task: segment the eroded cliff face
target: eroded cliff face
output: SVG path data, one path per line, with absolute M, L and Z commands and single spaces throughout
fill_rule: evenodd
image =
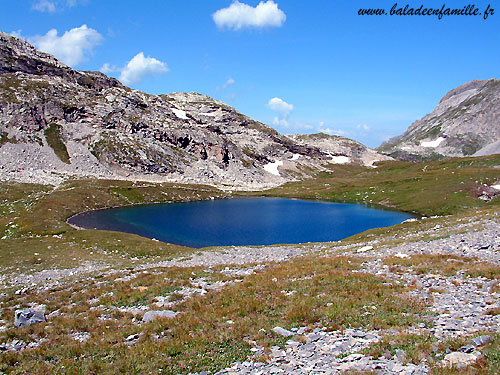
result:
M 405 133 L 388 141 L 380 146 L 377 150 L 389 155 L 406 160 L 426 160 L 439 159 L 445 157 L 458 157 L 476 155 L 487 155 L 500 153 L 500 80 L 496 79 L 476 80 L 467 83 L 451 91 L 444 96 L 436 108 L 429 114 L 412 124 Z
M 65 65 L 50 55 L 39 51 L 24 41 L 4 33 L 0 33 L 0 168 L 0 179 L 56 184 L 70 177 L 94 177 L 98 178 L 186 182 L 212 184 L 229 188 L 262 189 L 307 176 L 326 167 L 332 157 L 322 148 L 281 135 L 273 129 L 242 114 L 226 104 L 198 93 L 176 93 L 165 95 L 150 95 L 124 86 L 117 80 L 98 72 L 77 71 Z

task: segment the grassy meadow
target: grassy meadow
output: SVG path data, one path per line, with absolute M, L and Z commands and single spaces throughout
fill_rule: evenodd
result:
M 324 244 L 325 251 L 279 263 L 271 263 L 246 277 L 225 271 L 252 266 L 221 265 L 214 267 L 140 267 L 158 261 L 190 256 L 198 250 L 155 241 L 129 234 L 94 230 L 77 230 L 65 223 L 75 213 L 91 209 L 157 202 L 175 202 L 228 197 L 232 195 L 209 186 L 97 180 L 72 180 L 58 187 L 0 182 L 0 328 L 0 343 L 13 341 L 38 342 L 39 346 L 18 352 L 0 351 L 0 374 L 58 373 L 63 374 L 174 374 L 217 370 L 253 356 L 252 347 L 263 347 L 263 352 L 255 360 L 267 360 L 272 345 L 283 346 L 287 340 L 271 331 L 273 327 L 339 330 L 355 327 L 366 329 L 393 329 L 402 333 L 387 336 L 364 353 L 376 357 L 402 348 L 407 352 L 407 362 L 419 363 L 425 357 L 433 366 L 438 363 L 433 346 L 438 346 L 440 352 L 460 347 L 468 338 L 441 343 L 427 335 L 409 335 L 402 332 L 408 327 L 428 322 L 430 312 L 426 303 L 406 296 L 411 286 L 401 285 L 362 271 L 363 260 L 336 248 L 340 246 L 360 246 L 377 238 L 379 246 L 391 246 L 406 241 L 430 240 L 453 233 L 455 223 L 498 216 L 500 200 L 498 196 L 487 203 L 479 198 L 485 185 L 500 180 L 500 160 L 498 156 L 421 163 L 385 162 L 374 168 L 337 165 L 311 179 L 290 183 L 268 191 L 236 194 L 315 199 L 380 206 L 436 217 L 368 231 L 336 243 Z M 388 257 L 383 262 L 395 272 L 436 273 L 444 275 L 466 272 L 472 277 L 481 276 L 494 280 L 500 279 L 500 267 L 471 258 L 430 256 Z M 84 264 L 99 264 L 100 270 L 67 278 L 56 283 L 16 286 L 8 281 L 15 276 L 54 269 L 71 269 Z M 43 305 L 50 317 L 46 323 L 16 329 L 12 324 L 15 309 Z M 494 374 L 500 365 L 500 335 L 494 335 L 494 340 L 484 348 L 485 360 L 463 373 Z M 162 299 L 171 302 L 169 309 L 183 313 L 173 318 L 141 323 L 137 310 L 159 309 L 156 303 Z M 185 291 L 198 288 L 198 280 L 220 286 L 186 297 Z M 434 374 L 448 374 L 447 370 L 434 366 Z M 431 229 L 438 226 L 443 228 L 437 235 Z

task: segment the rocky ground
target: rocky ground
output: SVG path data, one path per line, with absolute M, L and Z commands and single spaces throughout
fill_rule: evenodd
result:
M 218 372 L 218 374 L 337 374 L 348 370 L 371 371 L 380 374 L 427 374 L 430 370 L 425 360 L 418 365 L 406 362 L 406 353 L 402 350 L 398 350 L 395 355 L 376 359 L 361 353 L 363 349 L 380 341 L 384 335 L 405 333 L 414 334 L 431 334 L 441 341 L 454 337 L 463 336 L 485 331 L 498 331 L 500 316 L 488 315 L 484 314 L 489 310 L 500 307 L 500 293 L 492 292 L 492 287 L 497 283 L 481 277 L 473 278 L 461 273 L 451 276 L 431 274 L 413 274 L 410 267 L 403 273 L 392 272 L 389 266 L 383 264 L 384 257 L 395 256 L 403 259 L 415 254 L 470 256 L 496 264 L 500 264 L 500 228 L 497 221 L 488 220 L 459 225 L 456 229 L 461 232 L 447 238 L 431 241 L 418 241 L 405 243 L 398 246 L 373 249 L 373 245 L 377 246 L 377 241 L 360 248 L 335 248 L 334 252 L 341 251 L 351 251 L 358 256 L 367 257 L 363 271 L 385 277 L 396 282 L 416 285 L 412 296 L 433 302 L 430 309 L 433 313 L 429 318 L 429 323 L 410 328 L 408 332 L 396 332 L 351 330 L 327 332 L 326 328 L 317 328 L 308 333 L 305 326 L 295 330 L 281 332 L 284 336 L 302 337 L 302 343 L 290 338 L 285 348 L 273 347 L 271 358 L 268 363 L 247 361 Z M 484 335 L 476 334 L 479 338 L 462 347 L 458 352 L 441 353 L 443 365 L 459 369 L 476 362 L 482 355 L 478 348 L 491 339 Z M 482 231 L 470 232 L 470 228 L 477 225 L 483 226 Z M 440 226 L 433 231 L 439 235 Z
M 500 294 L 493 279 L 482 276 L 473 276 L 462 267 L 480 268 L 486 264 L 498 266 L 500 262 L 500 219 L 497 214 L 486 219 L 475 217 L 454 220 L 452 225 L 435 224 L 422 231 L 398 233 L 387 236 L 375 236 L 371 241 L 346 243 L 341 242 L 267 247 L 237 247 L 217 248 L 211 251 L 201 251 L 188 257 L 166 261 L 144 264 L 131 270 L 100 270 L 104 265 L 89 264 L 75 269 L 60 271 L 50 270 L 29 276 L 23 275 L 2 281 L 2 285 L 19 285 L 18 294 L 24 294 L 23 287 L 43 290 L 57 283 L 61 285 L 90 272 L 100 272 L 104 275 L 116 277 L 115 281 L 130 280 L 144 272 L 162 267 L 184 267 L 203 266 L 209 273 L 212 267 L 227 265 L 221 272 L 227 275 L 240 277 L 232 280 L 211 282 L 204 278 L 196 278 L 176 292 L 180 300 L 170 301 L 168 296 L 158 296 L 155 301 L 159 311 L 152 311 L 146 306 L 130 307 L 120 310 L 136 314 L 146 322 L 162 313 L 174 318 L 178 313 L 169 309 L 182 301 L 215 289 L 223 288 L 269 266 L 270 262 L 284 262 L 293 258 L 313 254 L 326 257 L 342 254 L 362 259 L 362 271 L 411 287 L 410 296 L 426 302 L 428 308 L 422 315 L 425 321 L 403 330 L 368 330 L 357 329 L 331 330 L 326 327 L 296 327 L 289 330 L 281 327 L 275 327 L 273 332 L 288 339 L 283 347 L 273 345 L 270 354 L 257 345 L 252 348 L 254 359 L 236 363 L 216 374 L 335 374 L 347 371 L 373 372 L 379 374 L 428 374 L 431 368 L 425 357 L 417 363 L 408 359 L 409 353 L 402 349 L 384 352 L 379 356 L 370 356 L 370 348 L 395 335 L 410 335 L 433 337 L 432 354 L 441 366 L 460 369 L 482 360 L 482 346 L 492 340 L 491 335 L 499 331 L 500 315 L 487 313 L 500 308 Z M 0 344 L 0 350 L 15 351 L 35 347 L 39 344 L 14 340 Z M 463 346 L 453 351 L 440 344 L 457 337 L 469 337 Z M 419 271 L 419 259 L 443 260 L 434 268 Z M 134 345 L 140 338 L 140 334 L 127 337 L 127 345 Z M 80 336 L 73 338 L 83 342 L 91 336 L 82 331 Z M 366 314 L 370 314 L 374 306 L 365 306 Z M 262 361 L 263 356 L 268 356 L 266 361 Z

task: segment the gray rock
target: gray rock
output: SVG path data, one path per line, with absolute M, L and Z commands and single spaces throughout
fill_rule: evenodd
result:
M 14 325 L 17 327 L 22 327 L 39 323 L 47 321 L 44 314 L 37 311 L 32 310 L 28 309 L 24 309 L 20 310 L 15 310 L 15 318 Z
M 132 334 L 125 338 L 125 341 L 133 341 L 139 339 L 139 334 Z
M 483 335 L 475 338 L 470 341 L 472 345 L 473 345 L 476 347 L 482 346 L 492 341 L 493 339 L 491 336 L 487 335 Z
M 142 320 L 144 323 L 153 321 L 154 320 L 158 318 L 173 318 L 179 314 L 181 314 L 179 312 L 175 312 L 171 310 L 162 310 L 158 311 L 156 310 L 152 310 L 145 313 Z
M 310 334 L 309 336 L 308 334 L 308 339 L 312 342 L 319 340 L 321 337 L 321 335 L 317 334 Z

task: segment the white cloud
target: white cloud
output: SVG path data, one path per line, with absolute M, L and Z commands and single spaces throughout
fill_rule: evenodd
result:
M 212 17 L 214 21 L 219 28 L 225 28 L 237 30 L 247 27 L 252 28 L 278 27 L 282 26 L 286 19 L 286 16 L 284 12 L 278 8 L 278 4 L 271 0 L 265 1 L 267 2 L 262 1 L 255 7 L 242 3 L 237 0 L 235 0 L 229 7 L 220 9 L 213 14 Z
M 270 99 L 267 105 L 267 107 L 276 112 L 277 116 L 273 120 L 273 125 L 278 126 L 289 127 L 288 116 L 293 111 L 294 107 L 293 105 L 286 102 L 280 98 L 276 97 Z
M 275 98 L 270 99 L 267 105 L 269 108 L 276 112 L 281 116 L 283 117 L 287 117 L 291 112 L 294 108 L 294 106 L 277 97 L 273 97 Z
M 128 85 L 140 82 L 143 78 L 149 75 L 159 74 L 168 72 L 169 69 L 165 63 L 151 57 L 145 57 L 143 52 L 140 52 L 130 60 L 127 64 L 121 71 L 120 79 L 123 83 Z
M 345 136 L 346 134 L 347 133 L 343 130 L 339 129 L 333 129 L 329 127 L 324 128 L 325 124 L 322 120 L 320 123 L 319 121 L 319 130 L 320 132 L 332 135 Z
M 45 0 L 39 0 L 32 4 L 32 9 L 42 12 L 54 13 L 56 10 L 56 6 L 54 2 L 53 1 Z
M 62 36 L 58 36 L 58 31 L 55 29 L 49 30 L 46 35 L 40 36 L 39 35 L 29 38 L 28 41 L 33 44 L 39 49 L 53 55 L 68 65 L 75 66 L 85 60 L 85 54 L 92 51 L 93 47 L 100 43 L 103 38 L 96 30 L 89 28 L 85 24 L 80 27 L 66 31 Z

